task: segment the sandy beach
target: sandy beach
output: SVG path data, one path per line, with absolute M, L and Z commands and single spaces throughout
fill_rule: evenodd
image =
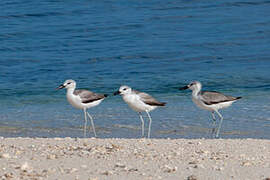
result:
M 80 179 L 85 180 L 120 179 L 186 179 L 190 180 L 213 179 L 252 179 L 265 179 L 270 178 L 270 140 L 244 139 L 106 139 L 90 138 L 86 139 L 68 138 L 1 138 L 0 151 L 0 175 L 1 179 L 35 179 L 39 180 L 44 179 Z

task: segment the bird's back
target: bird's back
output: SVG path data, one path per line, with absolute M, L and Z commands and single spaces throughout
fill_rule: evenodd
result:
M 221 103 L 226 102 L 234 101 L 241 98 L 242 97 L 236 97 L 225 95 L 221 93 L 214 91 L 202 91 L 200 95 L 201 99 L 205 104 L 209 105 Z
M 94 93 L 90 91 L 82 89 L 78 90 L 76 90 L 74 91 L 74 95 L 78 95 L 81 99 L 82 103 L 89 103 L 99 100 L 103 99 L 108 96 L 105 94 L 100 94 Z
M 166 103 L 162 102 L 160 102 L 154 98 L 150 95 L 146 93 L 135 90 L 132 91 L 139 96 L 141 101 L 142 101 L 146 104 L 153 106 L 165 106 Z

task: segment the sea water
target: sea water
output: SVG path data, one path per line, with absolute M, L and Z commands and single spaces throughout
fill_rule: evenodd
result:
M 75 109 L 66 101 L 65 90 L 54 90 L 67 79 L 74 79 L 77 83 L 77 87 L 111 95 L 98 106 L 88 110 L 93 115 L 98 136 L 102 138 L 116 137 L 127 138 L 141 138 L 141 123 L 139 116 L 124 103 L 120 96 L 111 96 L 122 85 L 128 85 L 137 90 L 146 92 L 167 105 L 151 112 L 153 121 L 151 137 L 156 138 L 211 138 L 212 121 L 210 112 L 199 109 L 192 103 L 190 90 L 181 91 L 177 89 L 194 80 L 202 81 L 204 90 L 216 90 L 228 95 L 244 97 L 228 108 L 220 111 L 224 118 L 220 137 L 227 138 L 270 138 L 270 1 L 264 0 L 206 0 L 151 0 L 147 1 L 137 0 L 75 0 L 38 0 L 32 1 L 18 0 L 0 1 L 0 136 L 11 137 L 25 136 L 30 137 L 83 137 L 82 127 L 84 122 L 82 111 Z M 94 136 L 90 126 L 88 137 Z M 148 119 L 144 114 L 147 131 Z

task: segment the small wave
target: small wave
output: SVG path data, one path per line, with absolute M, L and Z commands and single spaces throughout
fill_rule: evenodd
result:
M 134 130 L 139 130 L 140 128 L 140 127 L 132 125 L 116 124 L 114 124 L 113 127 L 120 128 L 124 128 Z
M 45 13 L 37 13 L 21 14 L 13 14 L 4 16 L 0 16 L 0 19 L 4 19 L 17 18 L 22 18 L 35 17 L 39 18 L 40 17 L 55 16 L 65 15 L 63 13 L 55 12 L 47 12 Z

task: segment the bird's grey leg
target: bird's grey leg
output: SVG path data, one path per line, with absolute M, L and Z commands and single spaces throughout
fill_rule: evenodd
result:
M 219 115 L 220 119 L 219 125 L 216 133 L 216 138 L 220 137 L 219 136 L 220 130 L 223 120 L 223 118 L 221 114 L 216 110 L 215 112 Z
M 150 138 L 151 129 L 151 125 L 152 121 L 151 117 L 148 111 L 145 112 L 147 113 L 149 120 L 149 125 L 148 134 L 148 138 Z
M 142 134 L 142 137 L 144 137 L 144 120 L 142 116 L 141 112 L 138 113 L 141 120 L 142 125 L 140 126 L 142 126 L 141 129 L 142 133 L 141 131 Z
M 212 131 L 212 135 L 214 135 L 216 128 L 215 129 L 216 124 L 216 120 L 215 115 L 213 110 L 211 113 L 213 121 L 212 126 L 213 126 Z
M 84 139 L 86 136 L 86 130 L 87 122 L 86 109 L 85 108 L 83 109 L 84 113 L 85 120 L 84 125 Z
M 96 133 L 93 119 L 91 115 L 87 112 L 87 114 L 91 121 L 91 123 L 95 137 L 97 137 Z

